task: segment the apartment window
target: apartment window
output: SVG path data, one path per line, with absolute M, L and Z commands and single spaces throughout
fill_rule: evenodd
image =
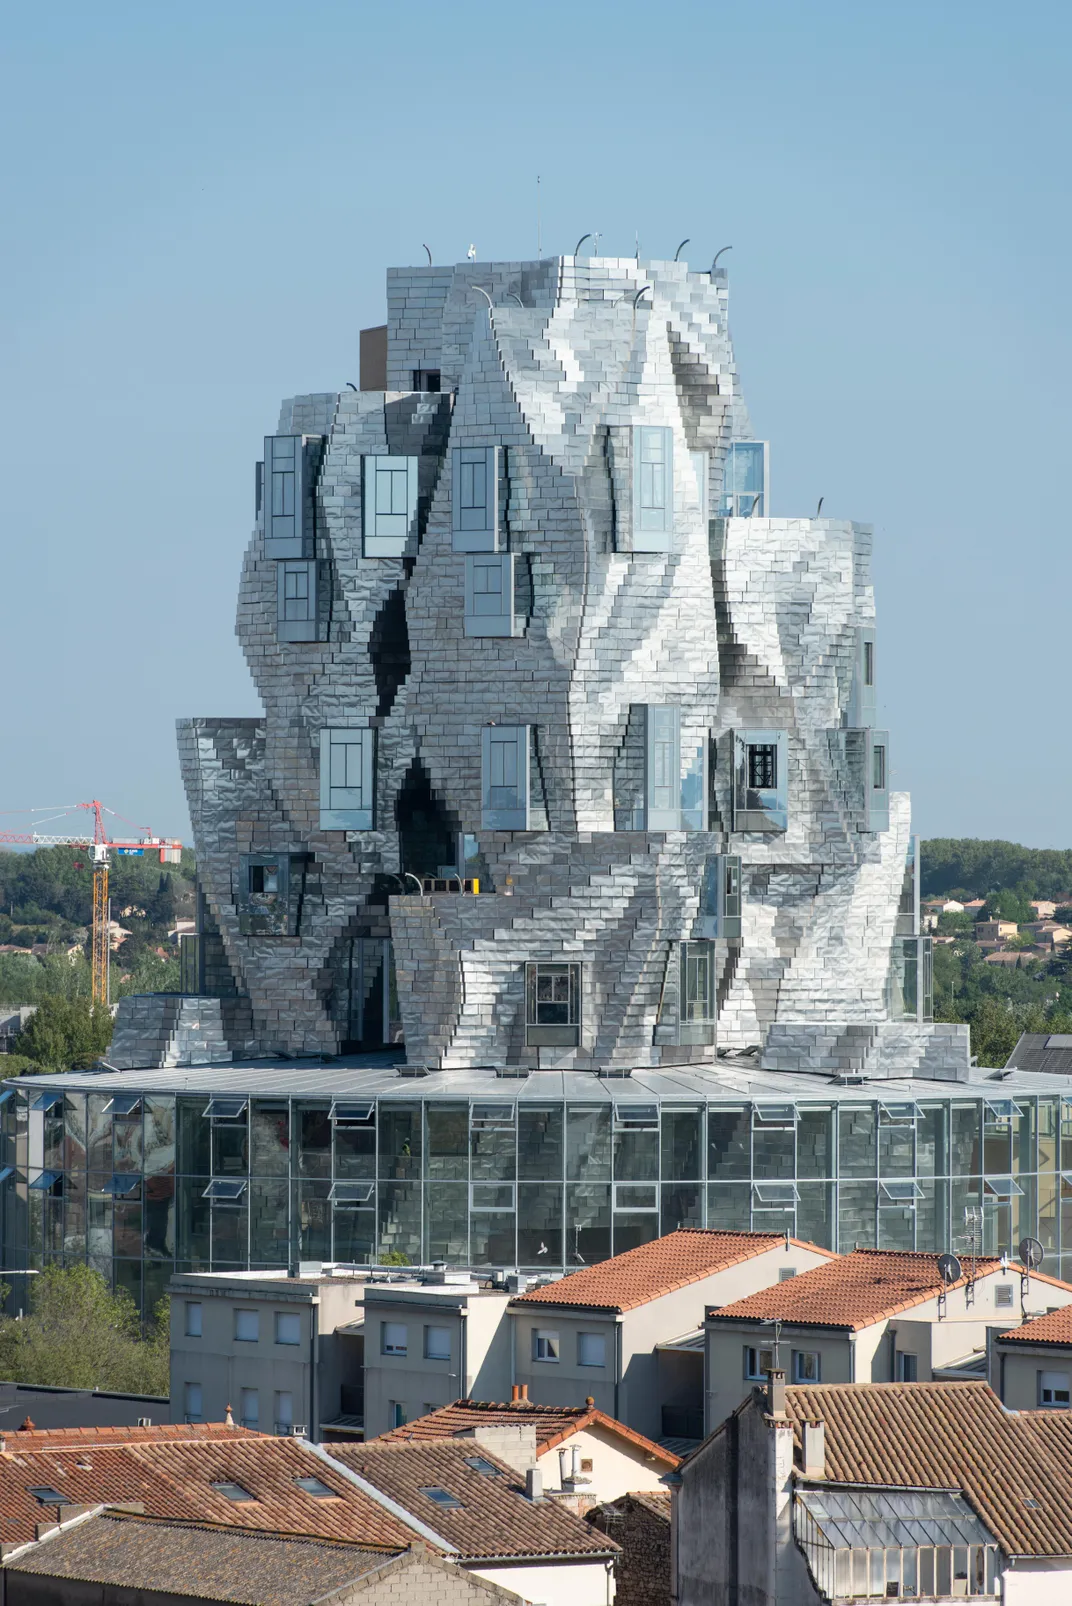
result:
M 1038 1402 L 1041 1407 L 1056 1408 L 1069 1408 L 1071 1402 L 1069 1372 L 1039 1371 L 1037 1375 L 1038 1379 Z
M 184 1418 L 187 1423 L 199 1423 L 203 1421 L 202 1385 L 198 1382 L 185 1382 L 184 1387 Z
M 313 502 L 309 491 L 315 476 L 320 443 L 315 437 L 307 440 L 300 435 L 266 437 L 264 461 L 261 477 L 261 499 L 263 503 L 265 552 L 270 559 L 305 559 L 311 554 L 313 534 Z
M 1014 1304 L 1014 1290 L 1012 1284 L 1000 1284 L 995 1286 L 995 1308 L 1012 1308 Z
M 767 442 L 759 441 L 734 441 L 730 446 L 724 465 L 722 499 L 719 512 L 726 517 L 764 517 L 767 511 L 769 466 Z
M 498 544 L 498 449 L 494 447 L 455 448 L 452 453 L 452 522 L 453 548 L 455 552 L 496 552 Z
M 255 1310 L 243 1309 L 235 1309 L 234 1314 L 234 1337 L 236 1341 L 249 1342 L 257 1342 L 259 1338 L 259 1312 Z
M 277 563 L 277 640 L 287 643 L 313 642 L 317 639 L 317 568 L 315 560 L 283 560 Z
M 774 1367 L 773 1348 L 746 1346 L 744 1350 L 744 1378 L 750 1381 L 765 1381 Z
M 748 783 L 750 787 L 764 789 L 773 789 L 777 787 L 777 746 L 773 744 L 748 744 Z
M 881 791 L 886 789 L 886 749 L 884 745 L 875 744 L 872 749 L 872 785 L 874 790 Z
M 578 1366 L 604 1367 L 606 1362 L 606 1340 L 604 1334 L 579 1332 L 577 1338 L 577 1362 Z
M 897 1382 L 916 1382 L 918 1378 L 918 1357 L 915 1353 L 897 1351 L 895 1355 L 895 1376 Z
M 682 943 L 681 948 L 681 1012 L 679 1042 L 688 1045 L 709 1045 L 714 1043 L 715 1021 L 715 951 L 712 943 L 708 941 Z
M 701 889 L 700 914 L 697 935 L 704 938 L 740 939 L 742 933 L 741 918 L 741 858 L 737 855 L 711 855 L 706 858 Z
M 533 1329 L 532 1334 L 532 1357 L 533 1361 L 552 1362 L 558 1362 L 560 1357 L 560 1341 L 558 1332 L 549 1330 Z
M 388 1410 L 390 1428 L 398 1428 L 406 1425 L 407 1417 L 403 1402 L 389 1401 Z
M 275 1323 L 275 1343 L 283 1345 L 299 1345 L 301 1338 L 301 1318 L 299 1314 L 277 1312 L 274 1319 Z
M 482 827 L 491 830 L 528 830 L 530 826 L 530 728 L 525 725 L 494 725 L 482 729 Z
M 259 1425 L 259 1394 L 258 1389 L 242 1388 L 240 1392 L 240 1420 L 243 1427 L 257 1429 Z
M 576 1047 L 580 1040 L 581 1002 L 581 965 L 574 963 L 570 964 L 531 962 L 526 967 L 526 1044 L 531 1047 Z
M 514 632 L 514 590 L 515 586 L 514 555 L 510 553 L 468 554 L 465 558 L 464 630 L 468 637 L 511 637 Z
M 795 1383 L 819 1383 L 821 1379 L 820 1357 L 819 1352 L 803 1351 L 793 1351 L 793 1379 Z
M 417 457 L 369 455 L 363 458 L 363 506 L 364 528 L 363 552 L 366 558 L 404 556 L 409 548 L 411 534 L 415 529 L 418 492 L 418 461 Z
M 374 766 L 375 732 L 368 728 L 325 728 L 320 733 L 320 828 L 324 830 L 372 830 L 374 821 Z
M 633 549 L 637 551 L 666 551 L 673 526 L 673 433 L 670 428 L 661 426 L 635 426 L 633 432 L 634 470 L 633 499 Z
M 441 1326 L 429 1325 L 424 1327 L 424 1355 L 426 1359 L 430 1359 L 449 1362 L 451 1357 L 451 1337 L 449 1328 Z
M 202 1334 L 202 1320 L 203 1310 L 201 1302 L 185 1302 L 185 1336 L 201 1338 Z
M 277 1434 L 288 1434 L 293 1430 L 294 1424 L 293 1395 L 291 1391 L 276 1391 L 274 1398 L 274 1418 L 275 1430 Z
M 385 1355 L 406 1356 L 408 1351 L 408 1339 L 407 1328 L 405 1324 L 385 1321 L 381 1323 L 381 1353 Z

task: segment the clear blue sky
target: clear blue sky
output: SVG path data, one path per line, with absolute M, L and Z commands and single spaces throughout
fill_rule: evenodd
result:
M 6 169 L 2 211 L 3 696 L 0 700 L 0 809 L 96 796 L 161 832 L 189 833 L 173 740 L 177 715 L 253 715 L 259 707 L 232 632 L 237 580 L 252 517 L 253 465 L 283 396 L 357 380 L 357 330 L 383 320 L 386 265 L 461 258 L 472 240 L 482 258 L 535 255 L 535 175 L 542 174 L 544 253 L 567 251 L 592 228 L 608 253 L 671 255 L 682 236 L 697 267 L 729 243 L 732 327 L 756 431 L 772 440 L 773 511 L 852 517 L 875 523 L 884 721 L 891 727 L 894 785 L 912 790 L 917 830 L 1072 847 L 1069 682 L 1070 550 L 1064 464 L 1070 432 L 1068 96 L 1072 7 L 987 0 L 723 0 L 520 5 L 186 0 L 182 4 L 57 1 L 8 9 L 0 83 L 0 126 Z

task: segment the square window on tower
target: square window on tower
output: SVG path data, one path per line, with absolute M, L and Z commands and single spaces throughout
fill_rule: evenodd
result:
M 674 511 L 673 432 L 669 427 L 638 425 L 633 428 L 633 518 L 632 547 L 634 551 L 664 552 L 670 549 Z
M 362 459 L 363 487 L 363 551 L 366 558 L 401 557 L 414 550 L 418 489 L 418 457 L 370 455 Z
M 452 542 L 454 552 L 495 553 L 499 546 L 498 500 L 499 496 L 499 450 L 496 446 L 455 448 L 452 452 Z
M 785 731 L 739 730 L 733 736 L 733 831 L 784 832 L 788 826 L 788 737 Z

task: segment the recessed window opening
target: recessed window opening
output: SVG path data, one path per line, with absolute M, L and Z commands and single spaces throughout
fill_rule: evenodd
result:
M 557 1331 L 534 1329 L 532 1335 L 532 1357 L 533 1361 L 558 1362 L 560 1357 L 560 1346 L 559 1335 Z
M 886 748 L 881 745 L 875 745 L 872 752 L 873 770 L 872 784 L 875 790 L 886 790 Z
M 278 891 L 278 867 L 274 865 L 260 864 L 253 864 L 249 868 L 250 892 L 262 895 L 275 895 Z
M 420 1492 L 441 1507 L 448 1509 L 461 1508 L 462 1502 L 455 1496 L 440 1486 L 421 1487 Z
M 28 1492 L 43 1505 L 64 1506 L 72 1503 L 69 1497 L 58 1491 L 53 1486 L 30 1486 Z
M 294 1485 L 301 1491 L 318 1499 L 342 1499 L 341 1495 L 332 1489 L 315 1476 L 303 1476 L 294 1478 Z
M 864 682 L 866 686 L 873 686 L 875 682 L 874 665 L 875 642 L 865 638 L 863 645 Z
M 230 1500 L 237 1503 L 255 1502 L 256 1497 L 243 1486 L 234 1480 L 220 1480 L 211 1482 L 210 1487 L 218 1493 Z
M 777 764 L 778 750 L 776 744 L 750 744 L 748 750 L 749 786 L 756 789 L 776 789 L 778 784 L 777 775 Z
M 502 1470 L 485 1458 L 479 1455 L 464 1458 L 464 1464 L 485 1477 L 499 1477 L 503 1475 Z

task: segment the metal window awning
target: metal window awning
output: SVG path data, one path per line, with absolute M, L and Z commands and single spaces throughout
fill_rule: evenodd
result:
M 799 1201 L 799 1191 L 793 1182 L 768 1182 L 764 1183 L 752 1183 L 756 1204 L 769 1206 L 790 1207 Z
M 330 1119 L 334 1124 L 344 1126 L 362 1126 L 370 1124 L 374 1116 L 375 1100 L 353 1101 L 333 1100 L 330 1111 Z
M 513 1131 L 516 1126 L 516 1105 L 512 1103 L 474 1103 L 471 1108 L 470 1117 L 471 1130 L 496 1131 Z
M 902 1204 L 912 1203 L 924 1197 L 922 1188 L 918 1182 L 910 1179 L 896 1179 L 898 1180 L 880 1181 L 880 1203 L 887 1202 Z
M 1009 1176 L 1003 1176 L 983 1177 L 984 1191 L 997 1198 L 1010 1198 L 1022 1195 L 1024 1191 L 1010 1174 Z
M 105 1104 L 103 1113 L 110 1109 L 113 1117 L 124 1117 L 134 1114 L 140 1106 L 142 1101 L 141 1095 L 128 1094 L 126 1095 L 117 1095 Z
M 57 1105 L 62 1107 L 63 1098 L 61 1093 L 54 1092 L 45 1092 L 36 1096 L 32 1102 L 31 1109 L 36 1111 L 40 1110 L 47 1114 L 51 1112 Z
M 15 1174 L 15 1168 L 11 1166 L 5 1166 L 0 1171 L 0 1186 Z
M 62 1172 L 54 1170 L 42 1170 L 38 1176 L 29 1182 L 29 1190 L 34 1191 L 46 1191 L 52 1188 L 62 1178 Z
M 204 1110 L 203 1115 L 215 1121 L 238 1121 L 248 1110 L 248 1099 L 237 1097 L 212 1097 Z
M 104 1185 L 100 1191 L 104 1194 L 119 1198 L 125 1198 L 131 1195 L 140 1187 L 142 1179 L 139 1174 L 114 1174 Z
M 1012 1099 L 984 1100 L 984 1107 L 988 1116 L 999 1122 L 1006 1122 L 1022 1116 L 1024 1112 L 1020 1106 Z
M 374 1182 L 336 1182 L 331 1185 L 328 1197 L 336 1206 L 343 1207 L 347 1206 L 354 1207 L 370 1203 L 373 1197 L 375 1189 Z
M 889 1123 L 896 1124 L 915 1123 L 923 1118 L 923 1113 L 918 1104 L 913 1101 L 900 1101 L 896 1102 L 880 1102 L 880 1111 Z
M 14 1096 L 14 1089 L 7 1088 L 0 1092 L 0 1106 L 2 1106 L 6 1103 Z
M 807 1511 L 825 1540 L 835 1551 L 856 1550 L 909 1549 L 934 1546 L 986 1546 L 996 1542 L 962 1494 L 951 1491 L 909 1490 L 905 1491 L 806 1488 L 797 1492 L 796 1500 Z
M 757 1102 L 753 1106 L 754 1122 L 769 1127 L 789 1128 L 796 1124 L 797 1114 L 796 1104 L 790 1103 Z
M 635 1103 L 615 1102 L 613 1108 L 613 1120 L 615 1128 L 619 1130 L 648 1131 L 657 1131 L 659 1126 L 659 1109 L 656 1103 Z
M 248 1183 L 244 1180 L 221 1178 L 213 1178 L 203 1192 L 201 1197 L 222 1203 L 238 1203 L 246 1189 Z

